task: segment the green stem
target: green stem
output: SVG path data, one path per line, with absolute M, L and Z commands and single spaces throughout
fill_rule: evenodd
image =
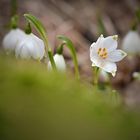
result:
M 15 15 L 11 17 L 10 26 L 11 29 L 16 29 L 18 27 L 18 23 L 19 17 L 16 15 Z
M 12 16 L 16 15 L 17 13 L 17 0 L 11 0 L 11 10 Z
M 140 22 L 140 6 L 136 11 L 135 13 L 137 18 L 138 22 Z
M 137 29 L 138 24 L 136 20 L 134 20 L 131 26 L 131 30 L 136 31 Z
M 138 26 L 138 25 L 140 22 L 140 8 L 139 8 L 137 9 L 136 9 L 135 13 L 135 17 L 132 22 L 131 27 L 132 30 L 135 31 L 137 30 Z
M 78 67 L 78 63 L 77 59 L 74 58 L 75 71 L 77 78 L 80 79 L 79 68 Z
M 57 48 L 56 53 L 61 55 L 63 52 L 63 50 L 65 43 L 63 43 Z
M 69 50 L 70 50 L 74 65 L 75 70 L 75 74 L 78 80 L 79 79 L 80 79 L 79 69 L 78 66 L 78 62 L 75 48 L 71 40 L 66 37 L 61 35 L 62 36 L 58 36 L 59 39 L 63 41 L 63 44 L 67 44 L 65 46 L 69 48 Z
M 111 98 L 112 104 L 115 106 L 117 106 L 121 104 L 121 100 L 118 93 L 114 90 L 113 89 L 110 96 Z
M 99 67 L 94 67 L 93 70 L 93 75 L 94 75 L 93 79 L 93 83 L 94 85 L 98 85 L 99 75 Z
M 48 40 L 47 37 L 44 37 L 43 39 L 46 49 L 46 51 L 48 54 L 49 59 L 52 67 L 55 72 L 57 70 L 55 62 L 53 56 L 52 51 L 48 44 Z
M 98 28 L 98 32 L 100 36 L 102 34 L 105 35 L 107 34 L 106 29 L 105 27 L 101 16 L 102 16 L 99 12 L 97 15 Z
M 46 49 L 46 51 L 49 50 L 51 51 L 51 49 L 48 44 L 49 44 L 48 41 L 47 35 L 46 37 L 42 37 L 42 39 L 44 42 Z
M 50 50 L 48 50 L 48 55 L 53 69 L 54 70 L 56 71 L 56 67 L 55 62 L 53 58 L 52 51 Z
M 25 28 L 25 33 L 27 34 L 31 34 L 32 31 L 30 23 L 28 22 Z

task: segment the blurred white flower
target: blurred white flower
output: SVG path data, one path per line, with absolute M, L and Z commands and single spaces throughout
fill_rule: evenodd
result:
M 100 75 L 99 75 L 102 81 L 105 82 L 109 82 L 110 80 L 109 76 L 107 72 L 103 70 L 101 70 L 100 73 Z
M 140 79 L 140 72 L 134 72 L 132 75 L 132 77 L 136 79 Z
M 101 35 L 96 42 L 93 43 L 90 48 L 90 58 L 92 62 L 92 66 L 96 66 L 102 69 L 107 72 L 111 73 L 113 77 L 114 76 L 115 76 L 117 70 L 117 66 L 116 66 L 115 62 L 117 62 L 123 59 L 126 55 L 126 53 L 124 51 L 120 50 L 117 49 L 118 44 L 117 41 L 118 37 L 117 35 L 111 36 L 104 38 L 103 35 Z
M 125 50 L 127 53 L 132 54 L 140 54 L 140 36 L 137 31 L 129 31 L 124 38 L 122 42 L 122 46 L 123 50 Z
M 56 66 L 57 70 L 61 71 L 65 71 L 66 69 L 66 65 L 63 55 L 59 54 L 56 54 L 52 57 L 54 57 L 54 59 Z M 51 70 L 52 68 L 50 61 L 48 63 L 48 69 Z
M 45 53 L 45 49 L 44 42 L 35 35 L 31 33 L 32 34 L 25 34 L 24 38 L 21 40 L 22 41 L 18 43 L 15 50 L 16 57 L 20 57 L 24 59 L 27 59 L 32 58 L 38 60 L 40 60 L 44 57 Z
M 3 40 L 3 45 L 4 49 L 8 52 L 14 52 L 17 45 L 24 37 L 25 33 L 20 29 L 16 28 L 18 29 L 13 29 L 8 33 L 6 34 Z

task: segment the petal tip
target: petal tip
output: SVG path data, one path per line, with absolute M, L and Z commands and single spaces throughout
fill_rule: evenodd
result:
M 93 67 L 97 66 L 93 63 L 92 62 L 92 67 Z
M 111 73 L 114 78 L 116 75 L 116 71 L 112 71 Z
M 100 37 L 103 37 L 103 34 L 101 34 Z
M 113 35 L 112 37 L 116 42 L 118 39 L 118 35 Z
M 127 56 L 127 53 L 123 51 L 121 51 L 121 55 L 123 58 Z

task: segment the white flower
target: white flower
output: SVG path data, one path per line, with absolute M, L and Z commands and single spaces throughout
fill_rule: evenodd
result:
M 137 31 L 129 31 L 126 35 L 123 40 L 122 45 L 123 51 L 124 49 L 127 53 L 132 54 L 138 54 L 139 53 L 140 55 L 140 36 Z
M 132 77 L 136 79 L 140 79 L 140 72 L 134 72 L 132 75 Z
M 59 54 L 55 54 L 53 57 L 56 65 L 57 70 L 61 71 L 65 71 L 66 69 L 66 65 L 63 55 Z M 52 67 L 50 61 L 48 63 L 48 69 L 52 69 Z
M 118 44 L 117 41 L 118 37 L 117 35 L 111 36 L 104 38 L 103 35 L 101 35 L 96 42 L 95 44 L 95 42 L 91 45 L 90 50 L 90 58 L 92 62 L 92 66 L 96 66 L 102 69 L 107 72 L 108 72 L 112 74 L 112 76 L 115 76 L 117 70 L 117 66 L 116 66 L 115 62 L 117 62 L 123 59 L 126 55 L 126 53 L 121 50 L 117 49 Z
M 18 43 L 18 44 L 15 50 L 16 57 L 20 57 L 24 59 L 28 59 L 31 58 L 35 59 L 40 60 L 44 57 L 45 53 L 45 47 L 43 41 L 33 34 L 32 33 L 30 34 L 25 34 L 24 40 L 23 38 L 22 41 Z
M 103 70 L 101 70 L 100 73 L 100 75 L 99 75 L 103 82 L 109 82 L 110 78 L 109 80 L 109 76 L 107 72 Z
M 25 34 L 21 29 L 13 29 L 8 33 L 6 34 L 3 40 L 3 45 L 4 49 L 8 52 L 14 52 L 17 45 L 20 41 L 21 40 L 22 40 Z

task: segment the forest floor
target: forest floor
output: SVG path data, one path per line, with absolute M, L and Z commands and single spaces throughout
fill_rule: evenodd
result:
M 99 26 L 101 18 L 105 28 L 105 34 L 110 35 L 119 34 L 119 45 L 120 49 L 123 36 L 129 31 L 133 18 L 134 20 L 134 14 L 135 10 L 140 3 L 136 0 L 104 0 L 100 1 L 96 0 L 95 1 L 89 0 L 76 0 L 78 1 L 70 0 L 58 0 L 60 1 L 54 0 L 25 0 L 23 1 L 19 1 L 19 14 L 21 15 L 21 19 L 20 24 L 21 28 L 24 28 L 25 22 L 23 15 L 25 13 L 30 13 L 38 17 L 42 21 L 46 28 L 51 45 L 55 51 L 56 47 L 59 43 L 56 37 L 62 34 L 68 36 L 74 43 L 76 48 L 80 70 L 82 77 L 91 83 L 92 78 L 91 63 L 89 57 L 89 50 L 90 44 L 94 41 L 96 41 L 101 32 Z M 112 79 L 112 85 L 117 89 L 119 89 L 124 98 L 125 103 L 129 105 L 136 106 L 140 104 L 140 81 L 135 81 L 132 77 L 133 72 L 140 71 L 140 57 L 136 56 L 132 58 L 128 57 L 123 61 L 118 64 L 118 72 L 116 77 Z M 7 31 L 6 26 L 10 18 L 10 5 L 9 0 L 1 0 L 0 3 L 0 43 L 2 40 L 2 38 Z M 67 63 L 70 68 L 73 69 L 73 66 L 70 55 L 67 49 L 64 50 L 64 55 L 67 60 Z

